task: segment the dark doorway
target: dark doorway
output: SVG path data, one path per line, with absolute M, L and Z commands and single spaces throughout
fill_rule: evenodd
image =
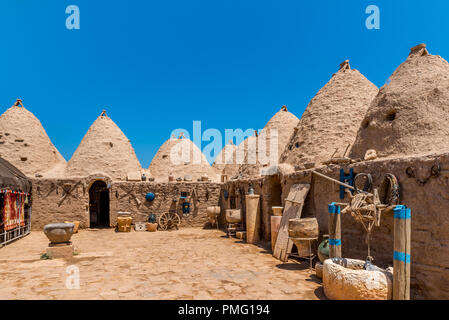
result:
M 109 212 L 109 189 L 104 181 L 95 181 L 91 186 L 89 190 L 89 200 L 90 222 L 90 228 L 106 228 L 110 227 Z

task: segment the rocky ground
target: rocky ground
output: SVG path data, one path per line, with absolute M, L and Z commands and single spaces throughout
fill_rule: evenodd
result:
M 319 280 L 308 270 L 308 262 L 299 263 L 295 259 L 283 264 L 271 256 L 271 252 L 262 247 L 247 244 L 233 238 L 226 238 L 221 231 L 189 228 L 177 231 L 152 233 L 146 232 L 116 233 L 113 229 L 93 230 L 82 230 L 71 238 L 79 253 L 69 261 L 60 259 L 42 260 L 40 255 L 45 252 L 48 242 L 43 232 L 34 231 L 28 236 L 0 249 L 0 299 L 325 299 Z M 79 289 L 76 289 L 76 277 L 79 269 Z

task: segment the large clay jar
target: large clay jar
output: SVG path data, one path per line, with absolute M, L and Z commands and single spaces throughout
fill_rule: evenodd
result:
M 318 257 L 322 264 L 325 260 L 329 258 L 329 239 L 324 239 L 320 244 L 318 248 Z
M 284 207 L 274 206 L 272 208 L 273 211 L 273 215 L 276 216 L 282 216 L 283 208 Z
M 318 223 L 316 218 L 304 218 L 300 219 L 289 219 L 288 232 L 290 238 L 317 238 L 319 234 L 319 230 Z
M 241 217 L 241 210 L 239 209 L 227 209 L 226 212 L 226 221 L 229 223 L 237 223 L 241 222 L 242 218 Z
M 157 230 L 157 225 L 158 227 L 157 223 L 146 223 L 146 227 L 147 231 L 152 232 L 156 232 Z
M 78 221 L 69 222 L 71 221 L 66 221 L 63 223 L 72 223 L 74 224 L 74 228 L 73 233 L 77 233 L 79 229 L 80 222 Z
M 129 232 L 131 231 L 132 217 L 126 216 L 120 216 L 122 217 L 117 217 L 117 221 L 118 229 L 119 232 Z
M 211 225 L 215 225 L 217 221 L 216 220 L 217 216 L 220 215 L 221 208 L 218 206 L 210 206 L 212 207 L 207 207 L 206 211 L 207 213 L 208 219 Z
M 45 225 L 43 231 L 52 244 L 69 243 L 75 226 L 71 223 L 56 223 L 54 224 L 49 224 Z

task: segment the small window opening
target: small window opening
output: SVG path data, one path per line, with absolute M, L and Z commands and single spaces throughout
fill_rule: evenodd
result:
M 386 116 L 386 120 L 392 122 L 390 121 L 394 121 L 396 117 L 396 111 L 390 111 Z
M 363 121 L 362 126 L 364 129 L 368 128 L 368 127 L 370 123 L 371 122 L 367 119 Z

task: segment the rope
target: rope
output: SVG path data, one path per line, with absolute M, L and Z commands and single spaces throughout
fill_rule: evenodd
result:
M 380 199 L 383 204 L 387 204 L 391 206 L 399 204 L 399 200 L 400 194 L 399 184 L 397 179 L 393 174 L 387 173 L 385 176 L 383 181 L 380 187 L 379 193 Z
M 370 192 L 371 194 L 373 187 L 373 180 L 372 175 L 368 173 L 369 174 L 363 173 L 358 173 L 354 178 L 354 187 L 356 192 L 359 193 L 360 193 L 359 188 L 358 190 L 356 181 L 357 182 L 359 178 L 364 177 L 366 178 L 365 183 L 363 189 L 364 192 Z

